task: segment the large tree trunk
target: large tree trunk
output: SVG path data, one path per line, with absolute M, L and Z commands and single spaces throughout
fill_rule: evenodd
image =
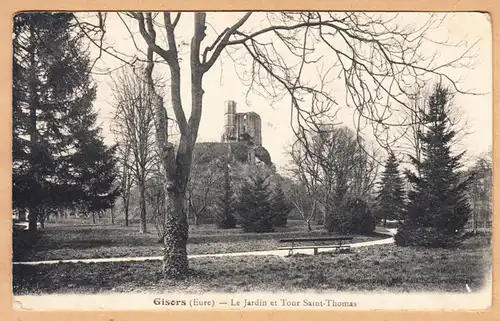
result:
M 144 39 L 148 42 L 148 65 L 145 71 L 145 75 L 150 89 L 156 98 L 156 129 L 157 143 L 161 156 L 165 179 L 165 212 L 164 251 L 163 270 L 165 278 L 178 278 L 186 276 L 189 270 L 187 254 L 188 224 L 185 206 L 186 188 L 190 173 L 193 149 L 195 144 L 200 121 L 203 91 L 201 87 L 203 72 L 200 67 L 200 55 L 199 47 L 204 35 L 204 14 L 195 13 L 195 34 L 191 44 L 191 84 L 192 101 L 191 116 L 188 122 L 183 111 L 180 86 L 181 82 L 181 75 L 173 25 L 169 13 L 164 13 L 164 18 L 168 44 L 171 49 L 167 52 L 163 51 L 159 53 L 168 64 L 170 71 L 170 94 L 172 108 L 181 134 L 176 156 L 174 147 L 168 140 L 168 127 L 166 111 L 163 105 L 163 98 L 156 93 L 152 76 L 152 71 L 154 66 L 153 57 L 153 50 L 151 43 L 155 43 L 156 35 L 150 13 L 146 15 L 146 25 L 140 23 L 140 31 L 144 36 L 148 32 Z M 140 20 L 144 16 L 138 16 Z
M 186 208 L 186 189 L 189 178 L 192 158 L 192 153 L 197 132 L 195 131 L 187 135 L 181 136 L 176 156 L 172 144 L 165 141 L 160 145 L 164 146 L 163 153 L 163 166 L 166 178 L 165 191 L 166 198 L 165 207 L 164 255 L 163 270 L 165 278 L 181 278 L 187 276 L 189 269 L 187 254 L 188 222 Z M 172 89 L 177 93 L 172 96 L 180 98 L 178 85 L 180 84 L 180 73 L 172 72 Z M 202 101 L 193 96 L 193 105 Z M 180 104 L 180 100 L 172 99 L 174 104 Z M 161 133 L 157 137 L 162 137 Z M 164 117 L 165 113 L 160 115 Z
M 185 140 L 181 140 L 179 146 L 177 157 L 175 157 L 174 148 L 172 144 L 166 144 L 163 146 L 168 146 L 164 151 L 163 163 L 165 174 L 166 182 L 164 186 L 165 190 L 165 201 L 164 250 L 163 271 L 165 278 L 181 278 L 187 276 L 189 268 L 187 254 L 188 224 L 186 209 L 186 186 L 189 175 L 189 166 L 191 159 L 191 152 L 190 147 Z
M 165 217 L 164 248 L 163 273 L 166 278 L 177 278 L 185 276 L 188 271 L 187 245 L 188 235 L 188 226 L 187 217 L 185 211 L 185 194 L 174 191 L 168 191 L 166 198 L 166 213 Z

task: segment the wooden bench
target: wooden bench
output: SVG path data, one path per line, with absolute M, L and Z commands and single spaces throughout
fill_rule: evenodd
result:
M 277 248 L 280 249 L 284 249 L 289 250 L 289 255 L 292 255 L 294 249 L 308 249 L 312 248 L 314 251 L 314 255 L 318 254 L 318 248 L 332 248 L 336 250 L 339 250 L 343 248 L 350 248 L 350 243 L 342 243 L 345 241 L 351 242 L 353 238 L 352 236 L 343 236 L 341 237 L 324 237 L 302 238 L 296 238 L 280 239 L 279 242 L 282 243 L 291 243 L 291 246 Z M 305 243 L 308 242 L 335 242 L 334 244 L 322 245 L 315 244 L 300 246 L 295 246 L 296 243 Z

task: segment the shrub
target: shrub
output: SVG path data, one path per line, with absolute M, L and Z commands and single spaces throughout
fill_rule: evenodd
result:
M 334 212 L 327 215 L 325 222 L 325 228 L 330 232 L 335 232 L 344 234 L 349 233 L 369 233 L 374 230 L 376 221 L 374 216 L 364 200 L 358 199 L 350 199 L 335 207 Z
M 462 239 L 462 235 L 458 233 L 443 234 L 440 230 L 434 227 L 411 227 L 401 224 L 395 236 L 394 236 L 396 245 L 403 246 L 418 246 L 432 248 L 454 248 L 461 244 Z

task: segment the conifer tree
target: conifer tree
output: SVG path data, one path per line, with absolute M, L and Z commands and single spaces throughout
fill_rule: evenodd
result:
M 95 119 L 88 115 L 95 97 L 96 89 L 90 76 L 91 62 L 81 40 L 83 35 L 75 25 L 73 13 L 30 12 L 19 14 L 14 17 L 13 34 L 13 192 L 14 208 L 29 209 L 29 232 L 36 232 L 37 221 L 54 209 L 74 206 L 81 194 L 76 187 L 82 188 L 82 184 L 78 185 L 71 182 L 75 177 L 79 165 L 72 156 L 80 150 L 71 125 L 76 123 L 75 115 L 80 115 L 79 119 L 87 119 L 79 126 L 84 132 L 87 124 L 95 125 Z M 103 140 L 89 132 L 85 137 Z M 88 161 L 84 154 L 80 160 Z M 101 145 L 102 151 L 107 148 Z
M 471 211 L 466 192 L 471 177 L 464 179 L 459 172 L 461 165 L 460 161 L 465 152 L 453 156 L 451 152 L 451 142 L 456 134 L 450 123 L 449 114 L 450 91 L 438 83 L 429 98 L 429 110 L 423 114 L 423 120 L 428 126 L 420 135 L 422 146 L 423 156 L 421 161 L 411 158 L 416 168 L 420 168 L 420 176 L 413 172 L 407 171 L 407 177 L 412 185 L 408 197 L 409 201 L 406 207 L 404 220 L 398 229 L 396 237 L 396 244 L 406 246 L 447 247 L 453 247 L 459 244 L 465 225 L 469 218 Z
M 85 215 L 91 215 L 95 220 L 95 214 L 113 207 L 115 201 L 119 194 L 119 188 L 116 184 L 118 176 L 115 154 L 116 150 L 116 146 L 109 147 L 104 144 L 100 128 L 96 125 L 97 117 L 97 113 L 92 109 L 92 105 L 89 104 L 85 106 L 81 105 L 71 110 L 69 114 L 71 117 L 72 121 L 68 123 L 69 132 L 73 138 L 73 152 L 66 157 L 66 163 L 72 167 L 66 181 L 67 189 L 73 191 L 72 199 L 70 201 L 72 207 L 76 207 Z
M 383 220 L 383 225 L 385 226 L 387 220 L 399 220 L 401 217 L 401 213 L 404 208 L 405 202 L 404 182 L 400 175 L 398 167 L 398 162 L 392 151 L 386 161 L 384 173 L 383 171 L 380 185 L 380 189 L 377 196 L 378 206 L 378 218 Z
M 269 176 L 258 173 L 252 175 L 249 179 L 244 181 L 241 187 L 237 206 L 239 215 L 239 220 L 242 227 L 245 232 L 270 232 L 274 231 L 273 213 L 270 199 Z
M 272 194 L 271 203 L 274 218 L 273 223 L 275 227 L 282 227 L 286 226 L 287 222 L 288 214 L 292 208 L 290 204 L 287 200 L 280 182 L 278 182 L 275 187 L 274 193 Z
M 236 212 L 236 206 L 234 198 L 233 191 L 231 184 L 231 179 L 229 171 L 229 165 L 227 161 L 224 165 L 224 169 L 223 171 L 224 175 L 223 190 L 222 195 L 218 198 L 217 202 L 216 215 L 215 220 L 218 227 L 222 229 L 227 229 L 236 227 L 237 221 L 235 214 Z

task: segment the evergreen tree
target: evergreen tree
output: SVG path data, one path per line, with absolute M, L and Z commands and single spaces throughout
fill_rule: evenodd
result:
M 217 202 L 216 215 L 215 220 L 218 227 L 223 229 L 227 229 L 236 227 L 237 221 L 235 214 L 236 212 L 236 206 L 233 194 L 230 178 L 229 167 L 227 162 L 224 167 L 224 178 L 223 191 L 222 195 L 218 197 Z
M 119 194 L 119 188 L 116 183 L 118 176 L 116 164 L 117 160 L 114 155 L 116 151 L 116 146 L 108 147 L 104 144 L 101 134 L 101 129 L 96 125 L 97 115 L 93 110 L 91 104 L 78 106 L 69 112 L 72 120 L 68 125 L 70 133 L 74 140 L 73 146 L 74 152 L 65 158 L 66 162 L 72 168 L 66 172 L 70 174 L 66 178 L 66 188 L 74 192 L 69 202 L 77 208 L 85 215 L 91 214 L 95 220 L 95 214 L 113 207 L 115 200 Z
M 398 163 L 395 155 L 391 152 L 387 160 L 386 159 L 385 169 L 382 175 L 379 192 L 377 197 L 378 205 L 378 218 L 383 220 L 383 225 L 385 226 L 387 220 L 399 220 L 401 217 L 401 213 L 404 208 L 405 202 L 404 182 L 400 175 L 398 167 Z
M 271 203 L 274 218 L 273 223 L 275 227 L 282 227 L 286 226 L 287 222 L 288 214 L 292 208 L 290 204 L 287 200 L 280 182 L 276 184 L 275 190 L 272 196 Z
M 252 175 L 249 179 L 244 181 L 241 187 L 237 206 L 239 215 L 239 221 L 242 227 L 245 232 L 270 232 L 274 231 L 274 226 L 273 222 L 274 218 L 270 198 L 270 193 L 268 180 L 269 176 L 258 173 Z
M 406 207 L 404 219 L 398 230 L 396 237 L 396 244 L 406 246 L 451 247 L 458 245 L 463 234 L 464 227 L 469 218 L 471 211 L 466 192 L 471 177 L 463 179 L 459 171 L 461 165 L 460 161 L 465 152 L 463 152 L 453 157 L 450 149 L 451 142 L 456 133 L 451 126 L 448 111 L 450 96 L 450 91 L 439 84 L 435 86 L 434 90 L 429 99 L 429 110 L 423 114 L 423 120 L 427 125 L 427 129 L 419 135 L 422 142 L 423 157 L 421 161 L 411 158 L 416 168 L 420 168 L 420 175 L 407 171 L 407 177 L 412 185 L 412 189 L 408 195 L 409 202 Z
M 53 209 L 71 206 L 75 203 L 80 193 L 67 185 L 76 171 L 77 164 L 71 164 L 71 155 L 79 150 L 74 139 L 70 124 L 75 122 L 74 115 L 84 115 L 91 107 L 96 91 L 90 76 L 91 63 L 81 41 L 83 35 L 76 30 L 72 13 L 32 12 L 14 16 L 13 35 L 13 207 L 21 209 L 27 208 L 29 212 L 29 231 L 35 233 L 37 220 L 42 218 L 49 208 Z

